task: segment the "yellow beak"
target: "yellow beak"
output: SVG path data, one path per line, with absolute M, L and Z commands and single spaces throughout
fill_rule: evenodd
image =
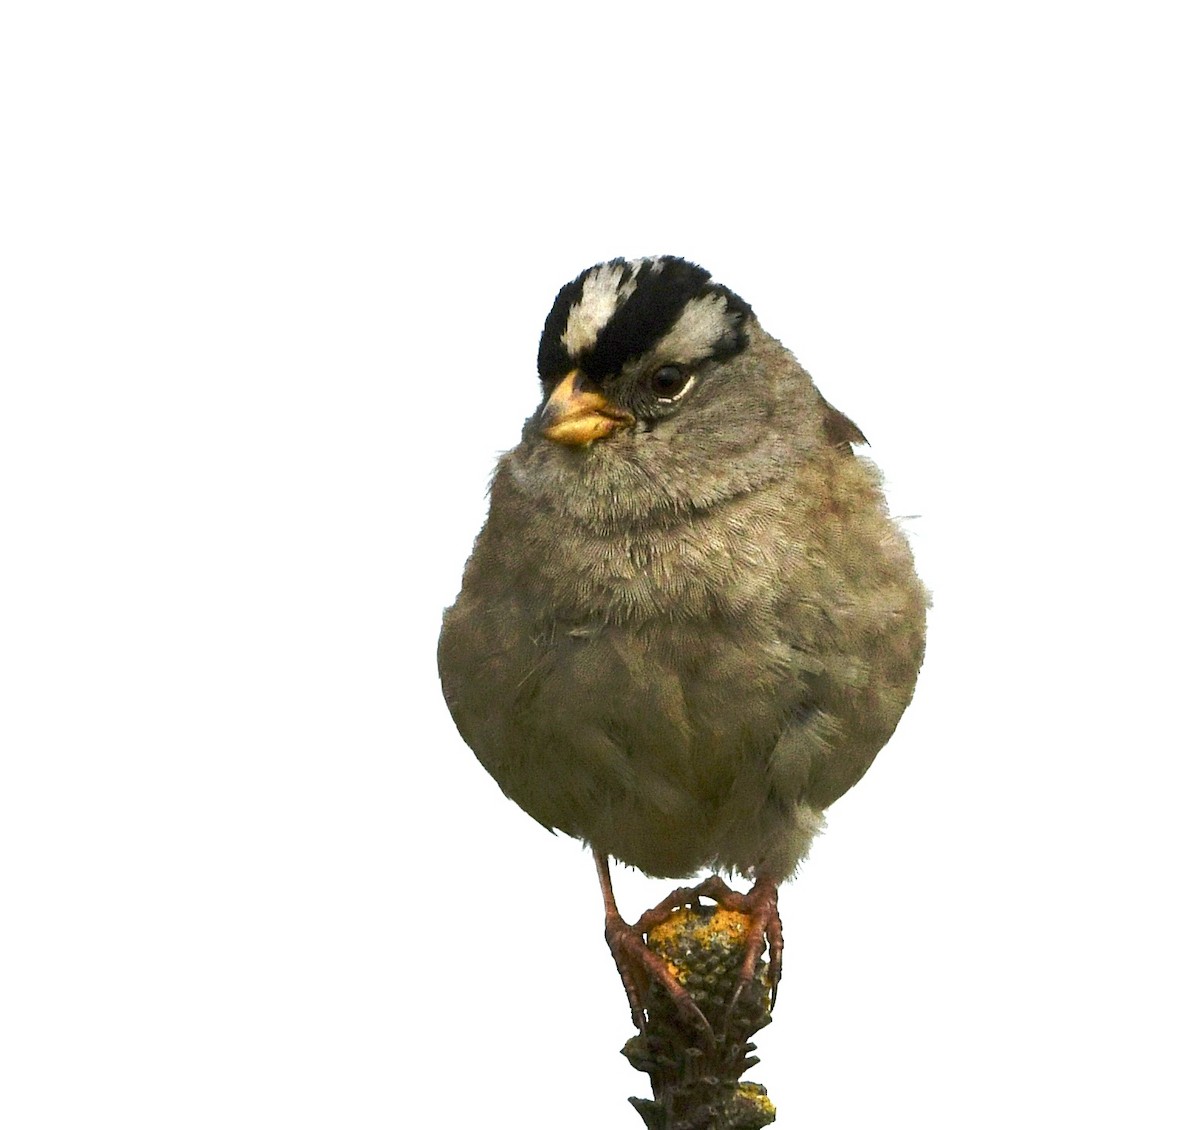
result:
M 631 426 L 635 421 L 631 414 L 613 404 L 594 387 L 587 387 L 585 378 L 579 370 L 574 370 L 564 376 L 554 389 L 542 412 L 543 435 L 552 441 L 570 446 L 585 446 L 608 436 L 617 430 Z

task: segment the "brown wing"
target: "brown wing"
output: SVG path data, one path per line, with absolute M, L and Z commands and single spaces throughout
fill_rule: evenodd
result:
M 831 445 L 847 452 L 851 450 L 851 444 L 868 444 L 866 438 L 855 423 L 821 397 L 820 402 L 823 413 L 822 425 L 826 438 Z

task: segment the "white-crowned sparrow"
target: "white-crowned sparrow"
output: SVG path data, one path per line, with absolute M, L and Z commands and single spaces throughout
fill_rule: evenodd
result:
M 755 881 L 748 896 L 732 895 L 718 881 L 699 888 L 752 914 L 756 940 L 744 976 L 769 942 L 776 976 L 783 945 L 776 906 L 777 884 L 792 875 L 822 823 L 823 810 L 859 780 L 892 733 L 911 697 L 923 655 L 926 600 L 904 535 L 888 515 L 877 470 L 851 449 L 865 440 L 855 424 L 827 403 L 792 354 L 763 330 L 748 304 L 690 261 L 663 257 L 597 264 L 561 289 L 547 318 L 538 357 L 542 401 L 495 472 L 489 513 L 442 631 L 438 660 L 447 704 L 464 739 L 506 793 L 539 822 L 586 841 L 595 853 L 605 897 L 607 934 L 638 1018 L 646 972 L 683 993 L 616 911 L 607 872 L 610 855 L 653 876 L 685 877 L 703 868 L 741 872 Z

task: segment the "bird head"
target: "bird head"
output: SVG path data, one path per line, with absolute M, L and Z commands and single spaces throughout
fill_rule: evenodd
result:
M 677 415 L 715 367 L 747 349 L 747 324 L 753 313 L 748 304 L 730 290 L 713 282 L 708 271 L 676 256 L 628 261 L 619 258 L 590 268 L 561 289 L 548 316 L 539 349 L 538 368 L 545 395 L 540 419 L 545 439 L 570 447 L 585 447 L 628 429 L 646 432 Z
M 590 520 L 615 522 L 703 508 L 787 472 L 807 450 L 828 445 L 830 419 L 846 419 L 828 408 L 805 371 L 781 344 L 763 331 L 749 304 L 697 265 L 675 256 L 628 260 L 616 259 L 588 268 L 559 291 L 547 318 L 537 358 L 543 400 L 526 424 L 522 446 L 514 454 L 520 471 L 537 471 L 529 482 L 553 498 L 554 505 Z

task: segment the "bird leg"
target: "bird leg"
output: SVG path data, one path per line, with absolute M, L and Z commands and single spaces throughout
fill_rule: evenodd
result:
M 712 1040 L 712 1030 L 708 1021 L 664 960 L 647 945 L 645 938 L 646 932 L 665 920 L 670 911 L 662 912 L 667 900 L 644 915 L 633 925 L 626 923 L 619 913 L 613 892 L 607 856 L 592 848 L 605 907 L 605 937 L 622 980 L 630 1007 L 633 1024 L 642 1032 L 646 1031 L 647 1019 L 646 1006 L 651 977 L 660 983 L 684 1017 L 695 1023 Z

